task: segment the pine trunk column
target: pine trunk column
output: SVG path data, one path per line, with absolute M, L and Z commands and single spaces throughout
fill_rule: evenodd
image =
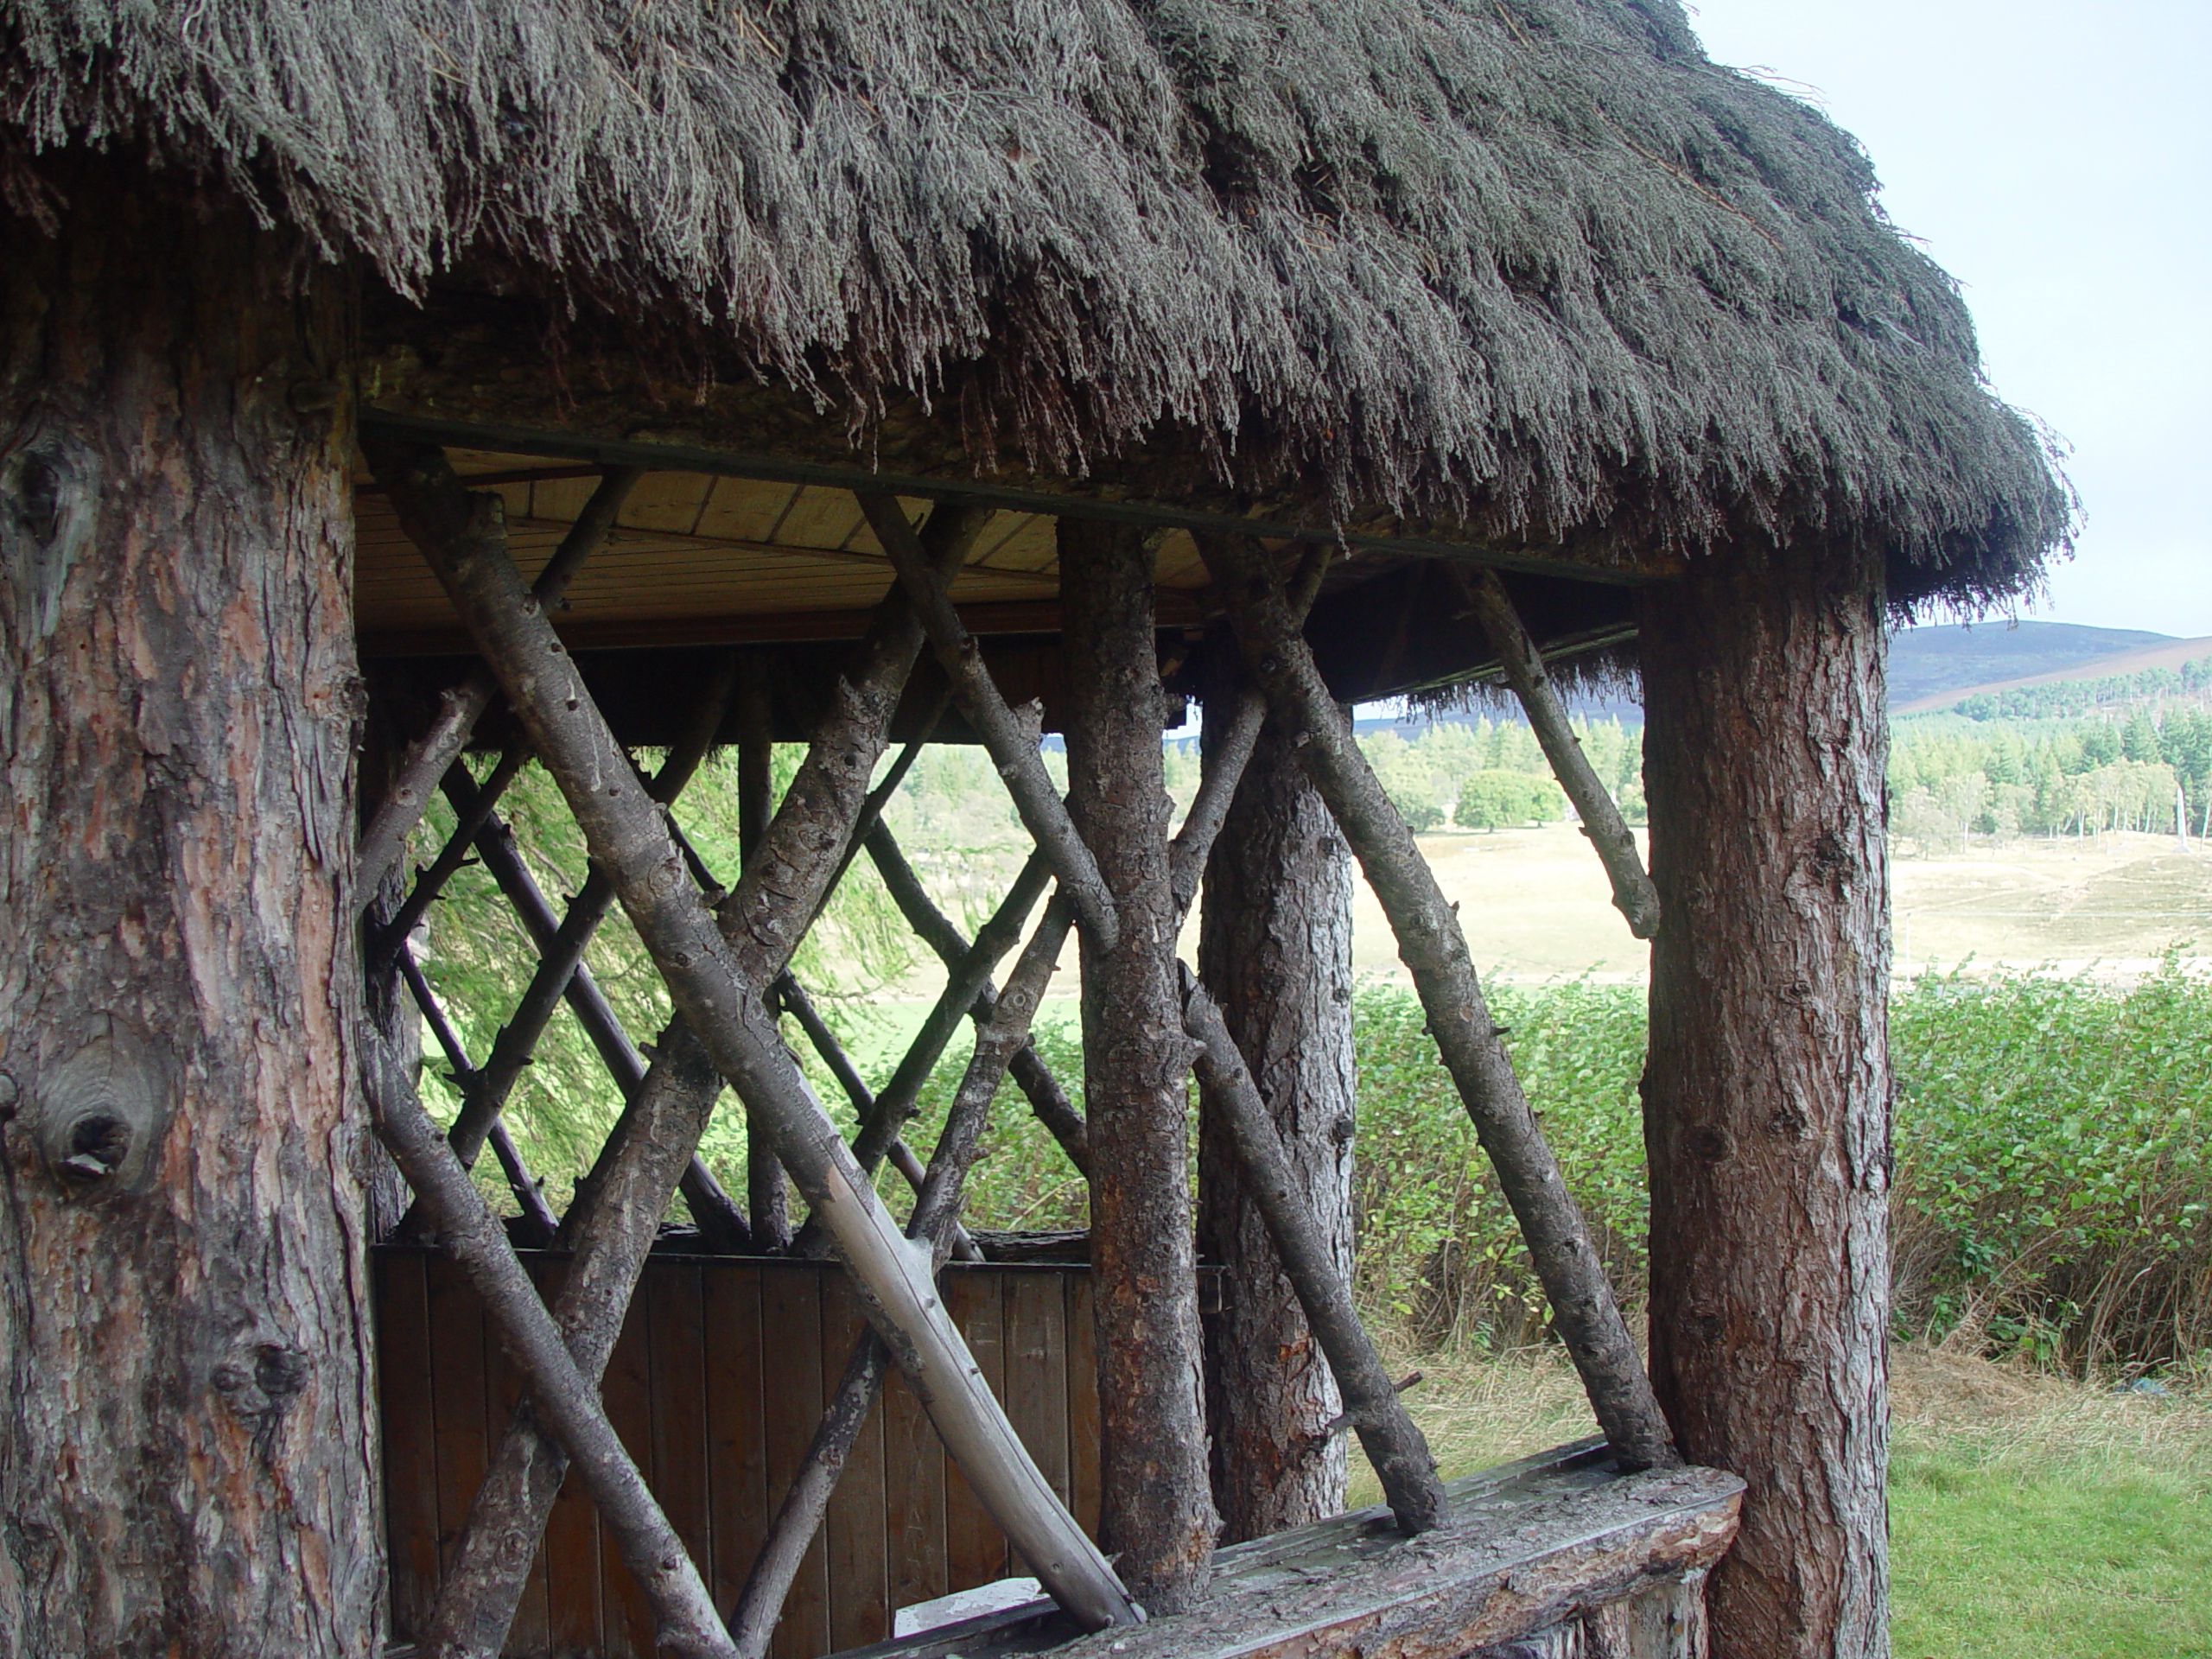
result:
M 1186 1080 L 1193 1046 L 1184 1035 L 1173 965 L 1174 932 L 1161 744 L 1162 715 L 1151 598 L 1152 555 L 1141 531 L 1063 518 L 1058 533 L 1068 680 L 1070 808 L 1116 906 L 1120 938 L 1110 950 L 1082 940 L 1082 1004 L 1091 1179 L 1092 1237 L 1103 1430 L 1103 1541 L 1134 1598 L 1154 1615 L 1186 1611 L 1205 1586 L 1217 1523 L 1210 1497 L 1187 1156 Z
M 1281 1134 L 1303 1198 L 1333 1245 L 1338 1272 L 1350 1280 L 1352 1252 L 1351 863 L 1331 813 L 1272 722 L 1263 728 L 1208 864 L 1203 898 L 1200 969 Z M 1198 1233 L 1201 1255 L 1226 1268 L 1228 1290 L 1205 1323 L 1205 1359 L 1214 1499 L 1224 1522 L 1224 1543 L 1263 1536 L 1340 1512 L 1345 1499 L 1347 1436 L 1317 1437 L 1342 1408 L 1334 1383 L 1247 1188 L 1229 1133 L 1202 1094 Z M 1207 703 L 1209 741 L 1235 707 L 1234 693 Z
M 1641 621 L 1652 867 L 1666 919 L 1653 945 L 1650 1050 L 1643 1088 L 1652 1194 L 1651 1361 L 1655 1383 L 1688 1458 L 1747 1479 L 1741 1535 L 1711 1583 L 1714 1659 L 1868 1659 L 1887 1654 L 1886 1465 L 1887 1191 L 1890 1166 L 1882 575 L 1878 557 L 1840 549 L 1694 561 L 1689 578 L 1648 594 Z
M 385 1586 L 367 1342 L 362 1173 L 372 1157 L 356 1077 L 359 981 L 351 899 L 353 739 L 359 691 L 353 651 L 346 283 L 232 207 L 169 210 L 178 181 L 99 162 L 76 171 L 56 235 L 0 215 L 0 658 L 6 829 L 0 847 L 0 1384 L 9 1405 L 0 1421 L 0 1651 L 29 1655 L 365 1656 L 377 1650 Z

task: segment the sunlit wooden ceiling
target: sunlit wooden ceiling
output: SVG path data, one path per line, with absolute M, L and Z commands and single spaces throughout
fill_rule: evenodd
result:
M 888 560 L 849 491 L 673 471 L 646 474 L 628 498 L 607 547 L 588 562 L 573 582 L 555 626 L 577 647 L 855 638 L 893 580 Z M 461 625 L 434 575 L 403 531 L 384 495 L 365 474 L 357 480 L 356 625 L 366 655 L 395 655 L 463 648 Z M 951 593 L 976 632 L 1057 632 L 1058 585 L 1053 518 L 1026 511 L 1001 510 L 980 537 Z M 486 451 L 452 450 L 455 471 L 505 499 L 511 548 L 525 575 L 535 573 L 565 534 L 597 483 L 597 469 Z M 1155 568 L 1163 624 L 1195 620 L 1207 575 L 1188 532 L 1172 530 L 1161 540 Z M 929 504 L 913 499 L 902 504 L 918 524 Z

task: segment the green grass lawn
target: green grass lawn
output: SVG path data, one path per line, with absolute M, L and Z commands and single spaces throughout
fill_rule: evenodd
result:
M 1891 1491 L 1894 1659 L 2212 1659 L 2212 1404 L 2200 1395 L 2125 1395 L 1910 1346 L 1895 1362 L 1896 1420 Z M 1448 1478 L 1587 1434 L 1592 1427 L 1571 1371 L 1549 1356 L 1469 1363 L 1427 1354 L 1414 1360 L 1428 1379 L 1408 1396 Z M 1380 1491 L 1355 1449 L 1352 1502 L 1375 1502 Z

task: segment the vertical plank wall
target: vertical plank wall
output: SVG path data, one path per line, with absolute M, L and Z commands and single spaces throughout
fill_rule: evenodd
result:
M 861 1328 L 861 1307 L 841 1268 L 822 1263 L 673 1255 L 651 1258 L 601 1389 L 612 1421 L 727 1613 Z M 410 1639 L 435 1597 L 439 1573 L 517 1395 L 516 1375 L 458 1270 L 435 1251 L 387 1247 L 374 1251 L 394 1637 Z M 1027 1570 L 948 1461 L 914 1395 L 894 1376 L 856 1446 L 824 1528 L 796 1582 L 777 1637 L 776 1659 L 808 1659 L 888 1637 L 893 1609 Z M 955 1266 L 946 1271 L 945 1300 L 1039 1466 L 1089 1530 L 1097 1526 L 1098 1433 L 1088 1272 L 1080 1266 Z M 651 1659 L 651 1623 L 637 1590 L 573 1477 L 563 1487 L 505 1650 L 511 1659 Z M 534 1279 L 550 1301 L 568 1267 L 564 1256 L 524 1253 Z

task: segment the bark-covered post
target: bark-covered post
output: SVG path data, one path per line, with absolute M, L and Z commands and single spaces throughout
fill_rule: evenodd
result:
M 1102 1425 L 1103 1537 L 1134 1598 L 1154 1615 L 1187 1611 L 1205 1586 L 1217 1525 L 1208 1475 L 1187 1149 L 1186 1082 L 1194 1046 L 1184 1034 L 1173 957 L 1175 934 L 1161 740 L 1162 697 L 1154 640 L 1150 550 L 1141 531 L 1063 518 L 1058 531 L 1068 677 L 1070 809 L 1109 892 L 1119 926 L 1110 947 L 1083 934 L 1081 981 Z
M 1352 1247 L 1351 863 L 1332 814 L 1272 721 L 1262 728 L 1205 870 L 1198 967 L 1281 1133 L 1300 1196 L 1329 1243 L 1340 1277 L 1351 1278 Z M 1319 1433 L 1343 1408 L 1328 1366 L 1313 1340 L 1297 1297 L 1283 1274 L 1212 1090 L 1201 1089 L 1198 1231 L 1200 1255 L 1225 1268 L 1230 1291 L 1205 1319 L 1206 1386 L 1215 1501 L 1224 1524 L 1224 1543 L 1265 1535 L 1339 1512 L 1345 1499 L 1346 1438 Z M 1205 741 L 1211 747 L 1237 705 L 1234 691 L 1207 700 Z
M 773 811 L 773 726 L 767 660 L 753 652 L 741 658 L 737 694 L 740 837 L 741 860 L 750 860 L 765 838 Z M 785 1249 L 791 1238 L 786 1177 L 762 1126 L 748 1117 L 747 1124 L 747 1208 L 753 1240 L 758 1247 L 772 1254 Z
M 1643 1088 L 1652 1192 L 1651 1363 L 1655 1382 L 1687 1456 L 1747 1479 L 1741 1535 L 1711 1582 L 1715 1659 L 1877 1659 L 1886 1653 L 1886 1194 L 1890 1168 L 1882 574 L 1878 556 L 1839 548 L 1713 557 L 1645 598 L 1641 626 L 1653 873 L 1668 921 L 1654 943 L 1649 1052 Z
M 359 689 L 353 651 L 347 283 L 294 243 L 204 194 L 181 207 L 176 180 L 102 162 L 71 170 L 54 234 L 0 213 L 0 738 L 6 830 L 0 841 L 0 1652 L 64 1656 L 129 1653 L 365 1656 L 377 1649 L 385 1584 L 367 1339 L 363 1174 L 371 1156 L 355 1064 L 360 989 L 349 881 L 355 828 L 352 774 Z

